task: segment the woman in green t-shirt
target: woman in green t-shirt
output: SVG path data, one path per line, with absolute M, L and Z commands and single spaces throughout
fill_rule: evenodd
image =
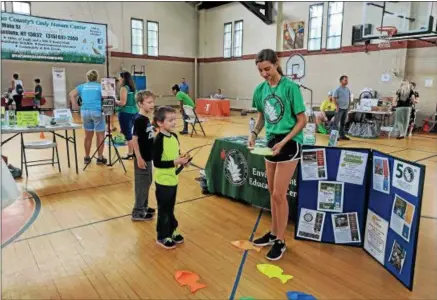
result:
M 139 111 L 135 101 L 135 85 L 132 78 L 131 74 L 128 72 L 122 72 L 119 79 L 120 85 L 120 101 L 116 100 L 116 103 L 119 107 L 120 105 L 118 117 L 121 131 L 125 137 L 127 141 L 128 149 L 128 154 L 122 159 L 129 160 L 134 158 L 133 150 L 132 137 L 132 132 L 134 121 Z
M 266 169 L 270 198 L 272 218 L 271 231 L 254 241 L 255 246 L 262 246 L 273 245 L 265 257 L 270 260 L 277 260 L 281 258 L 286 249 L 285 242 L 285 233 L 288 221 L 289 209 L 287 198 L 287 191 L 301 155 L 301 145 L 303 141 L 302 131 L 306 124 L 305 107 L 299 86 L 284 76 L 275 52 L 270 49 L 264 49 L 257 55 L 256 64 L 261 76 L 266 80 L 255 89 L 253 97 L 253 106 L 258 110 L 258 118 L 249 140 L 248 147 L 254 147 L 256 138 L 263 128 L 266 127 L 267 146 L 273 150 L 273 156 L 266 156 Z

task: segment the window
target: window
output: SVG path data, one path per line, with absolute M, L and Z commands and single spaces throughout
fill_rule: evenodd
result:
M 139 55 L 143 55 L 144 53 L 144 48 L 143 43 L 144 41 L 143 36 L 143 27 L 144 23 L 143 20 L 133 19 L 131 19 L 131 31 L 132 29 L 131 38 L 131 53 L 134 54 Z
M 231 57 L 232 45 L 232 23 L 225 23 L 224 26 L 224 37 L 223 56 L 225 58 L 229 58 Z
M 236 57 L 241 57 L 242 55 L 242 49 L 243 29 L 243 21 L 235 21 L 234 26 L 234 32 L 233 51 L 233 56 Z
M 328 7 L 328 13 L 327 40 L 326 49 L 337 49 L 341 48 L 342 33 L 343 17 L 343 2 L 329 2 Z
M 315 50 L 321 50 L 322 35 L 323 13 L 323 3 L 310 6 L 309 20 L 308 43 L 308 51 Z
M 1 2 L 1 11 L 5 11 L 6 10 L 5 6 L 5 2 Z
M 147 43 L 148 49 L 147 54 L 150 56 L 158 56 L 159 50 L 159 24 L 156 22 L 148 21 L 147 24 L 147 35 L 148 39 Z
M 31 14 L 30 9 L 30 3 L 28 2 L 23 2 L 13 1 L 12 4 L 12 9 L 13 13 L 24 14 L 29 15 Z M 2 5 L 2 9 L 3 11 L 3 7 Z

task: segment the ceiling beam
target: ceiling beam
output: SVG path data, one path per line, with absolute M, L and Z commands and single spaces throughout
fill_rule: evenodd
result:
M 273 24 L 273 2 L 269 2 L 267 1 L 263 2 L 247 1 L 241 1 L 239 2 L 259 18 L 266 24 L 269 25 Z

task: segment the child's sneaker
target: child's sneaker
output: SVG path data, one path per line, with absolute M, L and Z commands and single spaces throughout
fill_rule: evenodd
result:
M 157 239 L 157 244 L 164 248 L 169 250 L 171 249 L 175 249 L 176 247 L 176 243 L 170 238 L 164 238 L 166 239 L 158 240 Z
M 134 221 L 148 221 L 153 219 L 153 214 L 147 212 L 141 211 L 133 211 L 132 214 L 131 219 Z
M 268 260 L 275 261 L 280 259 L 285 251 L 286 251 L 286 247 L 285 243 L 280 240 L 276 240 L 274 243 L 274 244 L 270 250 L 267 254 L 266 257 Z
M 277 239 L 278 238 L 270 233 L 272 232 L 268 232 L 263 236 L 257 239 L 253 242 L 254 245 L 260 247 L 271 245 L 275 244 L 274 243 Z
M 172 235 L 172 239 L 176 244 L 180 244 L 184 242 L 184 237 L 176 230 L 175 230 Z
M 153 216 L 156 212 L 156 210 L 152 208 L 148 207 L 147 209 L 146 207 L 146 213 L 149 214 L 153 214 Z

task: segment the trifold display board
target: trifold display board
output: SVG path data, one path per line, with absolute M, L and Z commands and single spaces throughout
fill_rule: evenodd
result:
M 361 247 L 409 289 L 412 290 L 418 237 L 425 170 L 424 166 L 369 149 L 351 148 L 340 148 L 317 146 L 304 146 L 299 170 L 298 193 L 298 208 L 297 223 L 295 227 L 295 238 L 322 242 Z

